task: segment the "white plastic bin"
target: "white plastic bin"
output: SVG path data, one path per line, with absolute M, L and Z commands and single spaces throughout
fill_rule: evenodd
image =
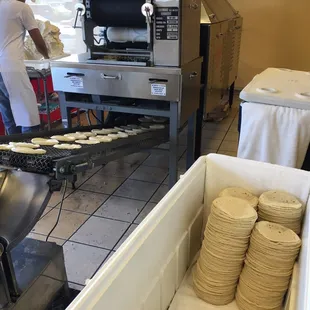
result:
M 206 304 L 200 300 L 186 287 L 186 281 L 182 282 L 192 262 L 200 247 L 203 228 L 203 222 L 208 216 L 211 203 L 218 195 L 221 190 L 230 186 L 238 186 L 246 188 L 258 196 L 265 191 L 273 189 L 283 190 L 295 195 L 307 206 L 310 189 L 310 173 L 304 171 L 220 155 L 213 154 L 200 158 L 172 189 L 104 266 L 99 271 L 67 309 L 72 310 L 165 310 L 169 308 L 175 310 L 183 310 L 238 309 L 235 302 L 228 306 L 218 307 Z M 310 288 L 309 284 L 310 276 L 310 246 L 309 233 L 310 221 L 309 216 L 310 208 L 306 208 L 302 237 L 303 241 L 302 250 L 296 267 L 288 300 L 285 310 L 310 310 Z

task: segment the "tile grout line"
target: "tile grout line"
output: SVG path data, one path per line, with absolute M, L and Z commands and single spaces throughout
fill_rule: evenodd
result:
M 104 203 L 102 203 L 88 218 L 74 233 L 70 236 L 64 244 L 65 245 L 68 241 L 73 242 L 71 241 L 70 240 L 73 236 L 73 235 L 77 233 L 84 224 L 86 224 L 86 223 L 97 211 Z M 105 202 L 109 199 L 110 199 L 111 195 L 112 197 L 114 193 L 126 182 L 127 178 L 125 178 L 125 179 L 108 197 L 105 201 Z M 132 172 L 133 174 L 139 166 Z M 88 245 L 91 246 L 93 245 Z
M 226 132 L 224 137 L 219 146 L 217 150 L 217 154 L 219 152 L 222 145 L 229 131 L 232 126 L 234 121 L 236 118 L 235 116 L 232 122 Z
M 106 194 L 97 192 L 93 192 L 88 190 L 85 190 L 81 189 L 81 186 L 86 183 L 89 179 L 96 175 L 101 170 L 105 167 L 104 166 L 99 169 L 83 182 L 67 196 L 65 197 L 64 201 L 70 196 L 78 190 L 79 190 L 90 193 L 103 194 L 108 196 L 100 206 L 91 214 L 84 213 L 76 211 L 69 210 L 67 209 L 62 209 L 64 210 L 80 214 L 87 215 L 89 216 L 87 220 L 68 238 L 70 239 L 61 239 L 66 241 L 63 245 L 72 238 L 73 235 L 88 221 L 91 216 L 95 216 L 96 215 L 94 215 L 97 211 L 106 201 L 112 197 L 114 193 L 118 190 L 118 188 L 122 186 L 129 178 L 142 164 L 150 155 L 149 155 L 139 164 L 137 164 L 137 166 L 127 178 L 124 178 L 124 181 L 116 188 L 112 194 Z M 55 209 L 61 204 L 60 200 L 54 207 L 50 207 L 51 209 L 45 215 L 40 218 L 38 222 L 42 219 L 48 214 Z M 128 197 L 116 196 L 114 197 L 127 198 L 128 200 Z M 129 223 L 130 222 L 120 221 L 121 222 Z M 151 184 L 156 184 L 157 186 L 157 183 L 153 183 Z M 116 219 L 111 219 L 111 220 L 115 220 Z M 134 199 L 132 200 L 136 200 L 138 199 Z M 105 217 L 101 217 L 99 218 L 103 218 Z M 110 218 L 106 218 L 108 219 L 110 220 Z
M 169 174 L 169 169 L 167 174 L 160 183 L 144 181 L 151 184 L 156 184 L 157 186 L 152 196 L 145 202 L 144 206 L 132 221 L 128 222 L 120 220 L 99 216 L 94 215 L 102 205 L 115 194 L 116 191 L 128 180 L 132 180 L 144 182 L 143 180 L 129 179 L 141 166 L 149 167 L 153 166 L 144 165 L 145 161 L 152 155 L 150 153 L 143 161 L 138 164 L 128 177 L 124 178 L 124 180 L 112 193 L 107 195 L 107 197 L 92 214 L 86 214 L 82 212 L 75 211 L 64 209 L 64 210 L 85 215 L 88 215 L 88 217 L 84 223 L 67 239 L 64 239 L 52 236 L 51 237 L 64 242 L 63 247 L 66 243 L 70 242 L 105 250 L 110 252 L 106 256 L 103 261 L 92 276 L 93 277 L 98 271 L 100 269 L 111 253 L 115 252 L 114 250 L 119 242 L 123 238 L 133 224 L 134 226 L 136 220 L 145 209 L 147 205 L 154 196 L 159 189 L 164 183 L 166 179 Z M 115 244 L 112 249 L 105 248 L 70 240 L 79 230 L 92 216 L 130 224 L 124 233 Z M 94 193 L 104 194 L 105 193 L 94 192 L 87 190 L 83 190 L 82 186 L 94 176 L 100 174 L 99 172 L 104 168 L 102 167 L 97 171 L 92 174 L 86 179 L 75 189 L 69 188 L 72 192 L 70 194 L 66 195 L 65 199 L 69 198 L 72 195 L 78 191 L 83 191 L 89 193 L 89 194 Z M 47 212 L 40 220 L 60 205 L 61 201 L 60 201 Z M 142 201 L 141 200 L 115 195 L 115 197 L 119 197 L 138 201 Z M 178 162 L 187 150 L 186 148 L 178 158 Z M 34 232 L 32 233 L 42 236 L 46 235 Z M 74 282 L 70 282 L 73 283 L 83 286 L 82 284 Z M 163 168 L 161 167 L 155 167 L 158 168 Z
M 81 229 L 81 228 L 97 211 L 107 200 L 111 198 L 116 191 L 125 183 L 128 179 L 142 164 L 143 163 L 141 163 L 137 165 L 136 169 L 130 174 L 128 178 L 125 178 L 125 180 L 114 190 L 112 194 L 110 194 L 104 202 L 95 210 L 81 226 L 75 231 L 74 230 L 73 234 L 64 242 L 63 247 L 66 243 L 70 242 L 77 243 L 96 248 L 103 249 L 102 247 L 98 247 L 93 245 L 81 243 L 69 240 Z M 132 224 L 128 223 L 129 224 L 130 224 L 128 228 L 119 240 L 114 245 L 112 250 L 108 249 L 104 249 L 106 250 L 110 251 L 109 252 L 105 257 L 102 262 L 91 277 L 92 278 L 97 272 L 101 267 L 113 250 L 118 243 L 124 235 L 128 230 Z M 145 159 L 146 160 L 149 156 Z M 84 184 L 86 181 L 83 183 Z
M 138 217 L 141 214 L 156 192 L 160 187 L 161 186 L 165 179 L 162 182 L 162 183 L 158 184 L 158 186 L 154 192 L 154 193 L 145 204 L 143 208 L 141 210 L 132 221 L 129 226 L 121 236 L 118 240 L 113 247 L 111 251 L 115 252 L 115 248 L 122 239 L 126 234 L 129 230 L 132 225 L 135 224 L 135 221 Z M 99 271 L 106 261 L 106 260 L 109 255 L 105 258 L 105 259 L 100 265 L 94 273 L 91 278 L 93 278 L 95 274 Z M 140 164 L 140 165 L 141 166 L 143 163 Z
M 113 247 L 111 251 L 105 259 L 97 269 L 94 273 L 91 278 L 93 278 L 96 274 L 101 268 L 105 263 L 107 258 L 110 254 L 112 252 L 116 253 L 115 248 L 117 245 L 126 234 L 129 230 L 132 225 L 134 224 L 138 226 L 142 223 L 136 224 L 135 222 L 136 220 L 140 215 L 149 203 L 151 203 L 151 200 L 155 194 L 162 185 L 166 185 L 164 183 L 167 176 L 166 176 L 154 192 L 154 193 L 149 199 L 146 203 L 145 205 L 132 221 L 130 225 Z M 143 161 L 140 165 L 140 166 L 143 165 L 144 162 Z M 186 148 L 184 152 L 187 151 L 187 148 Z M 169 175 L 169 169 L 168 171 L 168 177 Z M 156 206 L 158 203 L 160 202 L 156 202 Z
M 76 192 L 79 187 L 86 182 L 97 173 L 103 168 L 100 168 L 99 170 L 95 172 L 87 179 L 83 182 L 82 183 L 80 186 L 75 189 L 69 188 L 73 190 L 73 191 L 64 198 L 64 200 L 66 199 L 75 192 Z M 38 222 L 42 219 L 54 209 L 61 203 L 61 201 L 59 202 L 54 206 L 49 208 L 51 208 L 51 210 L 50 210 L 40 218 Z M 61 193 L 61 190 L 58 192 Z M 60 187 L 63 188 L 63 187 L 64 186 Z M 67 186 L 67 188 L 66 191 L 68 188 Z M 48 205 L 47 207 L 49 207 Z

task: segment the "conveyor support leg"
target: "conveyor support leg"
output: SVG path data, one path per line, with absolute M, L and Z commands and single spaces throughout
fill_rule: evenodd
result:
M 169 187 L 172 188 L 177 181 L 178 167 L 178 113 L 178 102 L 170 102 L 170 143 L 169 164 Z
M 71 107 L 67 107 L 65 93 L 61 92 L 58 93 L 60 104 L 60 108 L 62 120 L 63 127 L 66 128 L 72 128 L 71 109 L 72 109 Z
M 195 156 L 196 136 L 196 112 L 195 112 L 189 117 L 188 121 L 188 125 L 187 144 L 187 149 L 186 168 L 188 170 L 190 168 L 195 161 Z

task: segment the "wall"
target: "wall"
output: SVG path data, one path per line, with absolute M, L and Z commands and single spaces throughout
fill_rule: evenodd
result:
M 310 71 L 310 0 L 229 0 L 234 8 L 240 12 L 244 19 L 244 24 L 239 69 L 239 77 L 237 83 L 237 87 L 243 87 L 258 73 L 269 67 L 282 67 L 305 71 Z

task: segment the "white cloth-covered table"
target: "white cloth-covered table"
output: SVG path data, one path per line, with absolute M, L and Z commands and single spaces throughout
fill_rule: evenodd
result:
M 310 111 L 292 108 L 245 102 L 242 106 L 241 128 L 238 152 L 238 157 L 246 159 L 250 159 L 265 162 L 296 168 L 301 168 L 303 164 L 308 148 L 310 141 Z
M 271 163 L 296 168 L 301 168 L 303 164 L 308 148 L 310 141 L 310 76 L 309 72 L 295 71 L 287 69 L 268 68 L 260 74 L 254 77 L 252 81 L 244 88 L 240 94 L 240 98 L 245 101 L 242 105 L 241 126 L 241 133 L 238 151 L 238 157 L 248 159 Z

